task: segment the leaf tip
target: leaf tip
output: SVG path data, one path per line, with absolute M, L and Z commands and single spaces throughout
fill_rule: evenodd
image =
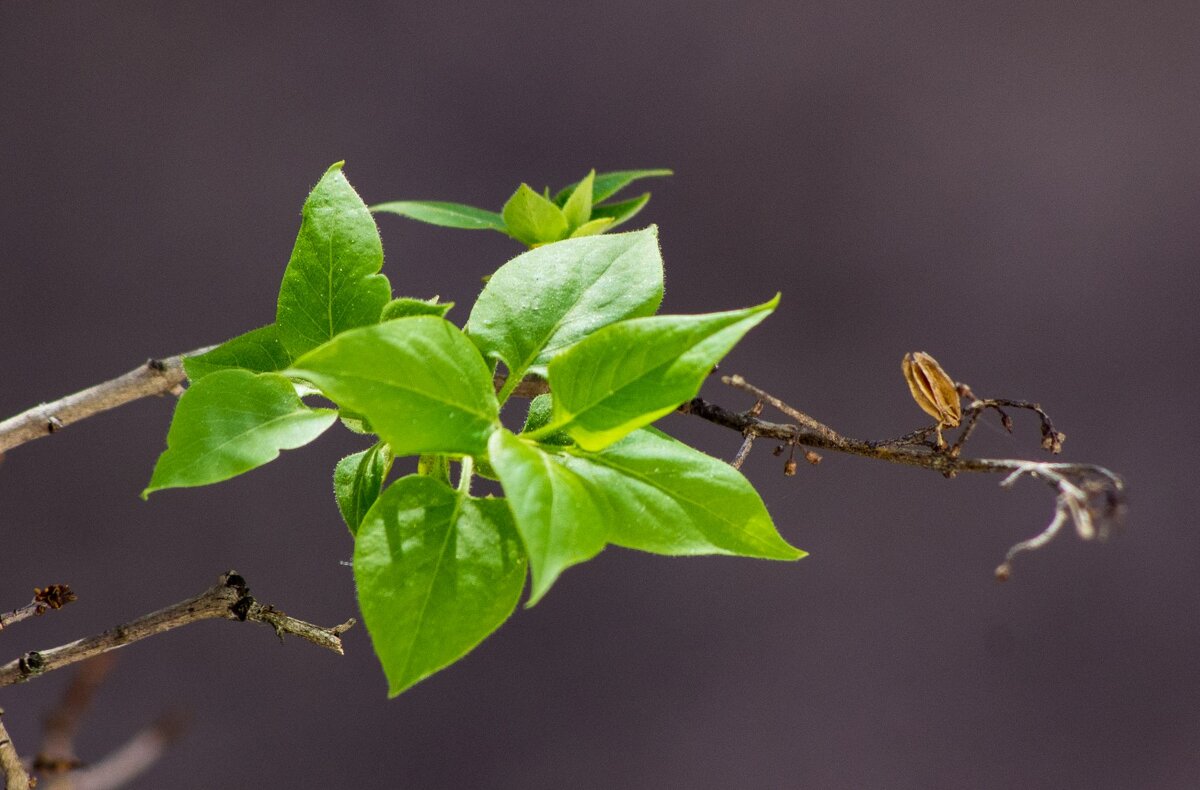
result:
M 327 169 L 326 175 L 332 174 L 342 170 L 345 164 L 345 160 L 340 160 L 330 165 Z

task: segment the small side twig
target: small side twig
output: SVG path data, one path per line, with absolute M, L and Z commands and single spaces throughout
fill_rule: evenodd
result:
M 51 584 L 44 588 L 34 587 L 34 596 L 30 603 L 9 612 L 0 613 L 0 631 L 28 618 L 42 615 L 48 610 L 56 610 L 76 600 L 77 596 L 67 584 Z
M 125 743 L 100 760 L 89 766 L 73 772 L 68 777 L 69 785 L 64 785 L 63 790 L 113 790 L 123 787 L 155 764 L 163 755 L 169 746 L 177 740 L 186 728 L 186 723 L 183 717 L 173 714 L 166 714 L 149 726 L 138 732 Z M 55 790 L 52 785 L 46 790 Z
M 0 686 L 12 685 L 137 641 L 190 623 L 208 619 L 224 619 L 259 622 L 271 626 L 282 639 L 285 634 L 291 634 L 342 655 L 343 651 L 340 635 L 355 624 L 354 618 L 331 628 L 324 628 L 289 616 L 269 605 L 261 604 L 252 597 L 244 579 L 231 570 L 213 587 L 201 594 L 108 630 L 100 634 L 47 650 L 29 652 L 0 668 Z
M 3 723 L 4 710 L 0 708 L 0 769 L 4 777 L 6 790 L 29 790 L 31 783 L 30 778 Z
M 38 753 L 34 758 L 32 766 L 46 790 L 71 790 L 72 786 L 68 780 L 59 781 L 63 776 L 81 765 L 75 751 L 75 739 L 81 720 L 89 707 L 96 692 L 111 671 L 116 657 L 108 652 L 82 663 L 74 675 L 58 705 L 44 720 L 42 745 Z

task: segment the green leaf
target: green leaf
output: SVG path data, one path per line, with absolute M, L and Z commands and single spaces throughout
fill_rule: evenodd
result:
M 340 512 L 352 535 L 357 533 L 361 521 L 378 497 L 392 461 L 390 451 L 385 443 L 380 442 L 367 449 L 344 458 L 336 465 L 334 473 L 334 494 Z
M 598 204 L 610 197 L 634 181 L 645 178 L 673 175 L 673 171 L 666 169 L 644 169 L 640 170 L 616 171 L 599 174 L 594 177 L 592 200 L 593 204 Z M 580 182 L 575 182 L 565 187 L 556 194 L 554 202 L 559 205 L 563 205 L 576 188 Z
M 355 541 L 354 572 L 363 619 L 388 680 L 390 697 L 464 656 L 507 619 L 515 607 L 524 584 L 526 565 L 509 509 L 503 500 L 470 498 L 431 478 L 409 475 L 387 488 L 363 520 Z
M 611 218 L 603 218 L 590 221 L 585 223 L 576 229 L 570 234 L 569 238 L 578 238 L 595 235 L 602 233 L 615 223 Z
M 390 287 L 386 278 L 379 274 L 383 261 L 382 245 L 371 214 L 341 172 L 342 162 L 331 166 L 304 203 L 300 230 L 280 287 L 276 319 L 280 340 L 291 355 L 297 357 L 347 329 L 376 323 L 390 296 Z
M 312 441 L 334 423 L 337 413 L 330 409 L 311 409 L 301 402 L 291 382 L 281 375 L 232 369 L 211 373 L 192 384 L 179 400 L 167 437 L 167 448 L 159 458 L 148 486 L 142 493 L 143 499 L 153 492 L 163 488 L 200 486 L 228 479 L 274 460 L 281 450 L 297 448 Z
M 383 309 L 380 320 L 385 321 L 414 316 L 428 315 L 442 317 L 454 306 L 455 302 L 438 302 L 436 297 L 429 300 L 403 297 L 391 300 Z
M 654 226 L 638 232 L 569 240 L 532 250 L 506 263 L 492 276 L 474 306 L 466 326 L 467 333 L 487 357 L 502 360 L 509 370 L 509 381 L 514 387 L 528 371 L 544 376 L 546 364 L 560 352 L 605 325 L 630 317 L 653 315 L 662 299 L 663 269 Z
M 532 572 L 532 588 L 529 605 L 536 603 L 565 569 L 589 559 L 601 551 L 605 544 L 606 526 L 612 516 L 607 496 L 573 471 L 555 460 L 543 450 L 502 429 L 492 434 L 488 450 L 490 463 L 500 479 L 523 541 Z
M 779 296 L 764 304 L 743 310 L 690 316 L 667 315 L 633 319 L 608 326 L 595 332 L 550 362 L 548 371 L 555 409 L 554 421 L 542 431 L 564 428 L 585 450 L 596 451 L 677 408 L 679 404 L 695 396 L 712 367 L 751 329 L 775 310 Z
M 491 371 L 471 341 L 449 322 L 431 315 L 398 319 L 346 332 L 298 359 L 287 373 L 308 380 L 340 406 L 363 415 L 396 456 L 430 453 L 482 453 L 498 419 L 498 404 L 494 394 Z
M 609 542 L 629 548 L 670 555 L 727 554 L 785 560 L 802 558 L 806 553 L 789 545 L 779 535 L 757 491 L 741 473 L 728 464 L 692 448 L 652 428 L 638 430 L 596 454 L 573 450 L 559 457 L 562 464 L 608 496 L 612 519 L 606 523 Z
M 556 241 L 565 237 L 568 232 L 568 223 L 562 211 L 558 206 L 532 190 L 528 185 L 523 183 L 503 207 L 502 216 L 509 234 L 514 238 L 530 246 Z
M 525 423 L 522 432 L 526 434 L 535 432 L 550 423 L 553 413 L 552 394 L 543 394 L 534 397 L 529 404 Z M 543 444 L 562 446 L 574 444 L 574 440 L 564 432 L 558 432 L 541 437 L 539 441 Z
M 501 215 L 495 212 L 453 202 L 433 201 L 394 201 L 373 206 L 369 209 L 375 213 L 391 213 L 438 226 L 462 229 L 486 229 L 507 233 L 505 223 Z
M 593 183 L 596 171 L 592 170 L 578 185 L 562 207 L 562 212 L 567 221 L 569 230 L 573 232 L 587 223 L 591 216 Z
M 594 206 L 592 213 L 593 223 L 607 218 L 611 220 L 611 227 L 615 227 L 627 221 L 641 211 L 650 198 L 650 193 L 647 192 L 638 197 L 620 202 Z
M 243 369 L 255 372 L 276 372 L 290 365 L 291 358 L 279 340 L 277 326 L 271 324 L 238 336 L 202 354 L 184 359 L 183 365 L 189 379 L 194 382 L 211 373 L 226 369 Z

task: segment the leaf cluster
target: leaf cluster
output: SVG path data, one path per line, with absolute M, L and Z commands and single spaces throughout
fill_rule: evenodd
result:
M 645 169 L 609 172 L 597 175 L 594 169 L 584 178 L 561 189 L 552 198 L 549 186 L 539 193 L 523 182 L 505 203 L 499 213 L 459 203 L 440 201 L 391 201 L 371 207 L 374 212 L 395 214 L 430 224 L 461 229 L 482 229 L 500 232 L 530 247 L 535 247 L 569 238 L 577 238 L 604 233 L 633 218 L 650 200 L 649 191 L 633 198 L 616 201 L 609 199 L 633 182 L 645 178 L 671 175 L 672 171 L 665 169 Z
M 143 497 L 159 489 L 207 485 L 244 473 L 315 439 L 340 419 L 349 429 L 370 437 L 371 446 L 336 463 L 333 493 L 354 541 L 354 570 L 361 610 L 393 695 L 462 657 L 509 617 L 530 575 L 532 606 L 567 568 L 592 558 L 608 544 L 667 555 L 726 554 L 786 560 L 804 556 L 781 538 L 754 487 L 736 470 L 650 426 L 696 393 L 713 366 L 750 330 L 774 311 L 779 297 L 750 308 L 698 315 L 660 315 L 664 272 L 655 229 L 599 236 L 640 209 L 646 196 L 620 204 L 602 202 L 634 179 L 667 171 L 633 171 L 589 176 L 549 198 L 521 186 L 498 216 L 454 204 L 397 202 L 375 207 L 444 225 L 498 229 L 533 247 L 495 270 L 461 327 L 445 318 L 451 304 L 392 295 L 372 214 L 348 183 L 338 162 L 327 171 L 304 203 L 300 230 L 280 287 L 274 321 L 184 362 L 192 384 L 180 399 L 162 452 Z M 552 393 L 530 401 L 521 432 L 506 429 L 499 416 L 525 376 L 544 377 Z M 472 495 L 476 474 L 499 481 L 504 497 Z M 416 456 L 415 473 L 393 476 L 394 460 Z M 493 381 L 502 367 L 506 383 L 497 391 Z

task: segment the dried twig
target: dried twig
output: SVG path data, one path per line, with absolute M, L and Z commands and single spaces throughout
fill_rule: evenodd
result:
M 61 608 L 67 604 L 77 600 L 75 593 L 66 584 L 52 584 L 44 588 L 34 588 L 34 596 L 30 603 L 6 613 L 0 613 L 0 630 L 7 628 L 25 619 L 43 614 L 47 611 Z
M 123 787 L 148 769 L 162 757 L 168 747 L 179 738 L 185 727 L 184 719 L 169 713 L 150 726 L 138 732 L 123 745 L 92 765 L 72 772 L 65 777 L 66 783 L 60 788 L 48 784 L 46 790 L 112 790 Z
M 930 469 L 952 478 L 960 472 L 1009 474 L 1002 485 L 1009 488 L 1020 476 L 1029 476 L 1051 484 L 1058 491 L 1055 519 L 1036 537 L 1013 546 L 995 575 L 1002 581 L 1010 576 L 1012 559 L 1018 554 L 1041 547 L 1054 537 L 1068 518 L 1074 523 L 1080 539 L 1106 538 L 1110 525 L 1118 523 L 1124 510 L 1124 483 L 1119 477 L 1106 468 L 1090 464 L 1046 463 L 1015 459 L 964 458 L 960 452 L 965 439 L 961 437 L 950 448 L 942 448 L 928 437 L 936 433 L 934 428 L 923 429 L 898 439 L 874 442 L 844 437 L 737 376 L 725 377 L 721 381 L 773 406 L 798 421 L 792 424 L 768 422 L 749 412 L 731 412 L 697 397 L 679 409 L 748 436 L 768 437 L 793 445 L 799 444 Z M 1005 415 L 1001 407 L 1029 409 L 1039 415 L 1042 427 L 1042 447 L 1054 453 L 1060 452 L 1065 435 L 1056 431 L 1047 414 L 1038 405 L 1019 400 L 976 400 L 968 406 L 964 433 L 969 433 L 981 412 L 992 407 Z M 795 468 L 789 465 L 784 473 Z
M 0 708 L 0 769 L 3 773 L 6 790 L 29 790 L 31 783 L 30 777 L 19 756 L 3 723 L 3 715 L 4 711 Z
M 355 623 L 355 619 L 331 628 L 325 628 L 292 618 L 271 606 L 259 603 L 250 595 L 244 579 L 231 570 L 213 587 L 197 596 L 115 627 L 97 635 L 44 651 L 32 651 L 0 668 L 0 686 L 11 685 L 89 658 L 150 636 L 205 619 L 225 619 L 260 622 L 271 626 L 282 639 L 285 634 L 292 634 L 339 654 L 343 653 L 340 635 Z

